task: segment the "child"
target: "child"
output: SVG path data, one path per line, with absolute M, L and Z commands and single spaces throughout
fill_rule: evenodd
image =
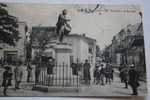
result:
M 12 85 L 11 83 L 12 77 L 12 68 L 8 66 L 7 67 L 6 65 L 5 70 L 3 73 L 3 79 L 2 86 L 4 87 L 3 92 L 4 96 L 7 96 L 6 90 L 7 92 L 8 87 Z

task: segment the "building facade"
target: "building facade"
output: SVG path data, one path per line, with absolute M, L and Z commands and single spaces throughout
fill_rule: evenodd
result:
M 15 59 L 19 59 L 23 61 L 25 60 L 25 55 L 26 57 L 25 52 L 26 52 L 25 49 L 25 44 L 26 38 L 25 34 L 26 32 L 26 28 L 27 26 L 25 22 L 18 22 L 18 27 L 19 35 L 20 39 L 17 41 L 15 46 L 9 46 L 9 45 L 4 43 L 0 43 L 0 55 L 1 59 L 4 59 L 7 63 L 12 64 L 17 60 Z
M 111 59 L 112 57 L 111 63 L 119 65 L 124 64 L 130 65 L 133 64 L 137 67 L 140 72 L 144 72 L 144 74 L 146 70 L 145 59 L 144 43 L 143 32 L 143 28 L 142 23 L 136 23 L 138 24 L 130 25 L 129 25 L 123 29 L 121 29 L 121 30 L 118 34 L 113 37 L 112 42 L 112 43 L 109 48 L 106 49 L 107 52 L 108 50 L 110 57 Z

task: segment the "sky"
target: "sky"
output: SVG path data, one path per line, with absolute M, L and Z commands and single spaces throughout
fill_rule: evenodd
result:
M 121 29 L 126 27 L 129 24 L 135 24 L 141 22 L 141 19 L 138 13 L 140 12 L 142 8 L 138 5 L 112 5 L 101 5 L 102 8 L 100 9 L 101 14 L 97 11 L 94 13 L 90 13 L 90 14 L 82 12 L 77 11 L 78 8 L 93 8 L 96 6 L 94 5 L 71 5 L 61 4 L 63 5 L 57 4 L 29 4 L 9 3 L 8 6 L 8 10 L 10 14 L 15 16 L 20 20 L 18 21 L 23 21 L 27 23 L 29 26 L 29 27 L 41 25 L 42 26 L 55 26 L 56 24 L 58 15 L 60 14 L 63 9 L 67 9 L 68 11 L 68 15 L 71 20 L 70 25 L 71 23 L 72 29 L 71 34 L 75 33 L 80 34 L 86 33 L 86 36 L 96 39 L 97 43 L 101 49 L 106 48 L 104 47 L 112 43 L 111 42 L 111 41 L 114 35 L 116 35 Z

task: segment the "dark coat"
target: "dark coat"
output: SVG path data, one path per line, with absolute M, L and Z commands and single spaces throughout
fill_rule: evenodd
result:
M 138 79 L 139 81 L 139 75 L 136 69 L 132 68 L 129 70 L 129 83 L 131 86 L 132 87 L 138 87 L 140 85 Z
M 55 66 L 54 63 L 55 62 L 49 62 L 47 65 L 47 74 L 53 74 L 53 67 Z
M 76 63 L 72 63 L 71 65 L 72 71 L 73 76 L 74 75 L 78 75 L 78 68 L 76 67 L 78 67 Z
M 127 82 L 128 80 L 128 71 L 127 70 L 123 70 L 122 73 L 122 80 L 123 82 Z
M 105 71 L 105 77 L 106 77 L 110 78 L 111 76 L 111 71 L 112 73 L 111 68 L 107 67 L 106 66 L 104 73 Z
M 71 28 L 70 24 L 67 23 L 68 19 L 67 19 L 66 15 L 60 14 L 58 18 L 58 20 L 56 24 L 57 28 L 57 30 L 56 30 L 58 35 L 60 35 L 59 31 L 61 30 L 61 32 L 62 30 L 64 35 L 68 35 L 70 33 L 71 29 Z M 63 31 L 62 29 L 63 25 L 64 26 Z
M 47 74 L 53 74 L 53 68 L 51 67 L 47 67 Z
M 104 75 L 105 74 L 105 70 L 106 69 L 102 68 L 100 70 L 100 75 Z
M 91 80 L 90 73 L 90 67 L 91 67 L 89 63 L 85 63 L 83 66 L 84 70 L 83 69 L 84 75 L 84 79 L 87 80 Z
M 94 71 L 94 76 L 95 78 L 99 77 L 99 73 L 100 73 L 98 68 L 95 68 Z
M 12 79 L 12 73 L 7 71 L 4 71 L 3 76 L 3 80 L 2 85 L 3 87 L 7 87 L 12 85 L 11 81 Z
M 65 18 L 66 19 L 65 17 L 67 16 L 60 14 L 58 18 L 58 20 L 56 24 L 57 28 L 57 33 L 58 35 L 59 31 L 61 28 L 66 22 Z

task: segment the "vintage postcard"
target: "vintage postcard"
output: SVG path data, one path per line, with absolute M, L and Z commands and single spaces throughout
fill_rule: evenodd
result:
M 147 81 L 146 72 L 145 51 L 144 44 L 143 21 L 143 7 L 139 5 L 115 5 L 93 4 L 39 4 L 5 3 L 0 3 L 0 96 L 52 96 L 90 96 L 94 97 L 121 96 L 147 96 Z

